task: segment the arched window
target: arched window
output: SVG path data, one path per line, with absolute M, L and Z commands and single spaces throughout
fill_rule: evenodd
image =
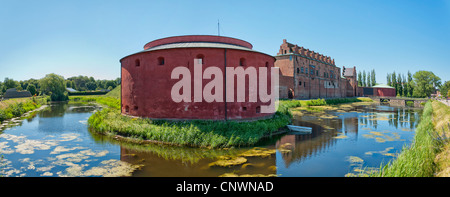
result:
M 261 107 L 259 106 L 256 107 L 256 112 L 257 114 L 261 113 Z
M 158 65 L 164 65 L 165 63 L 165 59 L 163 57 L 159 57 L 158 60 Z
M 204 64 L 204 55 L 202 54 L 200 54 L 196 56 L 196 58 L 198 62 L 196 63 L 200 64 Z
M 265 67 L 269 68 L 267 67 L 269 67 L 269 64 L 270 63 L 266 62 Z
M 301 71 L 299 70 L 301 69 L 297 68 L 297 74 Z
M 129 106 L 127 104 L 125 107 L 125 113 L 129 113 Z
M 242 66 L 246 66 L 246 59 L 245 58 L 241 58 L 240 60 L 240 64 L 238 65 Z
M 141 60 L 137 59 L 135 61 L 135 66 L 138 67 L 140 66 L 140 61 Z

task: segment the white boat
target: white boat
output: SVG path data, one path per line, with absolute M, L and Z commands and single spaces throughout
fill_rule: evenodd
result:
M 291 132 L 289 133 L 294 134 L 311 134 L 312 132 L 312 128 L 308 127 L 299 126 L 291 125 L 287 125 L 287 126 Z

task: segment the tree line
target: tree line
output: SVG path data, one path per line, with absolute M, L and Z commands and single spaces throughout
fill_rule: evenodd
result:
M 449 92 L 450 86 L 450 81 L 447 81 L 443 84 L 441 84 L 441 79 L 432 72 L 430 71 L 418 71 L 412 74 L 409 70 L 406 75 L 401 73 L 396 73 L 395 71 L 392 73 L 387 73 L 387 84 L 395 88 L 396 90 L 396 95 L 402 97 L 413 97 L 420 98 L 429 97 L 433 94 L 439 89 L 440 89 L 442 96 L 446 97 L 450 96 Z
M 121 83 L 121 79 L 117 78 L 113 80 L 97 80 L 92 77 L 82 76 L 71 77 L 66 79 L 62 76 L 52 73 L 40 79 L 32 79 L 17 81 L 11 78 L 6 77 L 2 83 L 0 80 L 0 94 L 4 94 L 7 89 L 14 88 L 19 91 L 24 90 L 30 91 L 31 95 L 45 95 L 50 96 L 51 101 L 63 101 L 68 99 L 66 88 L 72 88 L 79 91 L 86 91 L 107 90 L 105 89 L 112 90 Z
M 372 71 L 367 72 L 367 75 L 365 69 L 363 72 L 359 71 L 357 76 L 358 84 L 359 87 L 371 87 L 376 85 L 376 74 L 374 69 L 370 70 Z

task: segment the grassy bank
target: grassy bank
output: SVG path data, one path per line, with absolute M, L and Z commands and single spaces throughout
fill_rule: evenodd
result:
M 1 123 L 5 120 L 13 118 L 18 117 L 27 112 L 35 109 L 40 107 L 47 102 L 46 98 L 37 97 L 34 97 L 30 98 L 25 98 L 11 99 L 3 101 L 0 102 L 0 123 Z
M 324 106 L 335 105 L 344 103 L 359 102 L 373 102 L 373 100 L 369 98 L 365 97 L 358 97 L 354 98 L 341 98 L 325 99 L 321 99 L 301 100 L 290 100 L 290 102 L 295 103 L 296 103 L 300 106 L 297 107 L 304 106 L 302 107 L 317 106 Z
M 121 115 L 120 106 L 120 92 L 114 91 L 105 96 L 94 96 L 70 97 L 71 101 L 89 102 L 92 101 L 108 106 L 102 110 L 95 113 L 89 118 L 88 122 L 89 126 L 99 133 L 110 135 L 118 135 L 130 138 L 168 144 L 198 147 L 220 148 L 242 146 L 249 146 L 255 144 L 263 138 L 277 132 L 291 122 L 292 115 L 290 109 L 303 106 L 308 106 L 317 104 L 317 102 L 294 100 L 283 100 L 279 101 L 279 107 L 273 118 L 249 122 L 197 120 L 185 121 L 175 121 L 153 120 L 142 118 L 135 118 Z M 324 100 L 326 105 L 350 102 L 367 101 L 360 98 L 346 98 L 344 99 L 334 99 Z M 322 102 L 319 98 L 318 102 Z
M 248 146 L 256 143 L 266 135 L 270 135 L 274 132 L 290 123 L 292 116 L 288 108 L 281 104 L 281 106 L 275 114 L 273 118 L 248 122 L 195 120 L 189 121 L 166 121 L 160 120 L 156 121 L 144 118 L 134 118 L 126 116 L 122 116 L 119 109 L 111 108 L 106 108 L 94 114 L 89 118 L 88 123 L 96 132 L 113 135 L 117 134 L 135 139 L 147 140 L 169 144 L 199 147 L 221 148 L 239 146 Z
M 435 129 L 437 133 L 438 144 L 441 151 L 436 155 L 435 161 L 436 165 L 436 169 L 435 176 L 440 177 L 450 177 L 450 118 L 450 107 L 438 101 L 435 101 L 432 103 L 433 107 L 433 122 Z
M 396 159 L 381 167 L 379 172 L 372 176 L 385 177 L 433 177 L 436 170 L 435 160 L 437 153 L 441 152 L 442 144 L 440 140 L 440 134 L 435 131 L 433 120 L 442 119 L 440 115 L 436 117 L 433 111 L 437 108 L 432 107 L 434 106 L 436 101 L 428 101 L 425 105 L 420 123 L 419 124 L 416 129 L 416 133 L 413 141 L 410 146 L 405 146 Z

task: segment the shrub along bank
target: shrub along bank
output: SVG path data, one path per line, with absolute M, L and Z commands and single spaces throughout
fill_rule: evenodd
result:
M 10 119 L 21 116 L 22 114 L 40 107 L 47 102 L 47 98 L 37 97 L 33 97 L 31 98 L 12 99 L 3 101 L 0 102 L 0 123 L 1 123 L 5 120 Z

